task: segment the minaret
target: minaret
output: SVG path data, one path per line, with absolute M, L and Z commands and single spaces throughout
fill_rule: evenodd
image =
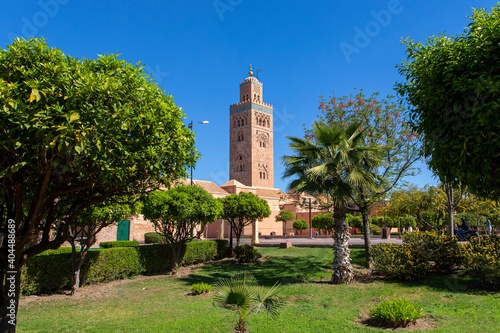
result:
M 273 141 L 273 106 L 263 102 L 263 84 L 256 79 L 253 75 L 251 64 L 249 75 L 240 85 L 240 102 L 230 106 L 230 179 L 234 179 L 248 186 L 252 186 L 274 188 Z

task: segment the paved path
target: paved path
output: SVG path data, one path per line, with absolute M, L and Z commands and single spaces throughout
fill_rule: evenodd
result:
M 271 245 L 279 246 L 280 243 L 289 242 L 293 245 L 302 246 L 310 245 L 323 246 L 333 246 L 333 237 L 319 237 L 311 239 L 307 237 L 290 237 L 286 239 L 282 237 L 264 237 L 260 236 L 259 239 L 259 244 L 266 246 L 273 246 Z M 371 237 L 371 243 L 375 244 L 383 242 L 389 242 L 399 244 L 403 243 L 398 237 L 387 239 L 381 239 L 379 235 L 379 237 Z M 364 238 L 358 237 L 351 237 L 348 244 L 355 246 L 364 246 Z M 251 240 L 250 238 L 242 238 L 241 241 L 242 244 L 250 244 Z M 234 241 L 235 244 L 235 238 Z

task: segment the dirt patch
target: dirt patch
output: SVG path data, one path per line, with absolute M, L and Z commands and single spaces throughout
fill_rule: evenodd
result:
M 437 321 L 431 316 L 425 316 L 422 318 L 416 320 L 415 322 L 411 323 L 404 327 L 395 327 L 381 324 L 375 320 L 371 317 L 365 316 L 365 317 L 358 319 L 357 322 L 360 325 L 368 327 L 394 331 L 414 331 L 416 330 L 423 331 L 431 329 L 438 327 Z

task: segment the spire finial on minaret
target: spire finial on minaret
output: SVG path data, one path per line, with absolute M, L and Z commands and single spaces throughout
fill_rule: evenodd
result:
M 249 75 L 252 76 L 253 76 L 252 66 L 250 63 L 250 68 Z

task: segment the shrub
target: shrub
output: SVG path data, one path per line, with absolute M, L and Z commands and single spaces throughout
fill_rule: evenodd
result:
M 309 228 L 309 226 L 307 222 L 303 219 L 298 219 L 293 222 L 293 228 L 300 231 Z
M 134 240 L 132 241 L 117 241 L 101 242 L 99 245 L 100 247 L 105 248 L 127 247 L 129 247 L 139 246 L 139 243 L 136 241 Z
M 161 235 L 155 232 L 152 232 L 144 234 L 145 244 L 154 244 L 158 243 L 161 244 L 165 244 L 166 242 L 165 236 L 163 235 Z
M 235 247 L 234 252 L 239 262 L 254 262 L 259 261 L 257 260 L 263 256 L 252 246 L 247 244 L 246 245 L 242 245 Z
M 429 264 L 427 259 L 419 247 L 406 244 L 401 245 L 389 243 L 380 243 L 378 244 L 374 244 L 370 249 L 374 262 L 374 269 L 378 271 L 404 280 L 411 281 L 417 280 L 429 272 Z
M 211 289 L 211 285 L 207 284 L 202 282 L 202 283 L 193 284 L 190 289 L 193 295 L 199 295 L 205 293 L 209 293 Z
M 152 244 L 154 245 L 114 248 L 93 250 L 89 252 L 81 270 L 81 284 L 91 284 L 110 281 L 123 278 L 132 277 L 139 274 L 154 274 L 170 272 L 170 262 L 169 258 L 172 254 L 170 246 L 162 244 Z M 62 248 L 58 250 L 47 251 L 28 260 L 22 271 L 21 286 L 21 292 L 25 295 L 47 293 L 69 288 L 72 267 L 71 262 L 71 248 Z M 211 241 L 191 242 L 186 244 L 184 258 L 182 264 L 185 265 L 223 257 L 227 249 L 227 241 Z
M 423 317 L 423 309 L 417 307 L 412 303 L 406 300 L 402 299 L 396 299 L 398 300 L 385 301 L 376 306 L 370 310 L 370 315 L 376 320 L 383 324 L 392 326 L 396 327 L 405 326 Z
M 493 235 L 491 237 L 485 236 L 478 238 L 471 239 L 465 246 L 465 263 L 467 268 L 480 279 L 482 283 L 497 287 L 500 286 L 500 237 Z
M 434 269 L 441 271 L 448 271 L 452 269 L 461 266 L 464 260 L 464 253 L 463 249 L 456 239 L 448 235 L 445 235 L 440 232 L 431 232 L 428 231 L 424 232 L 414 232 L 406 233 L 403 237 L 403 242 L 405 243 L 419 248 L 428 260 L 434 263 Z
M 379 243 L 377 244 L 373 244 L 370 248 L 370 253 L 372 257 L 374 266 L 373 265 L 374 270 L 387 274 L 392 275 L 393 273 L 393 266 L 395 259 L 396 254 L 399 250 L 400 245 L 392 243 Z

